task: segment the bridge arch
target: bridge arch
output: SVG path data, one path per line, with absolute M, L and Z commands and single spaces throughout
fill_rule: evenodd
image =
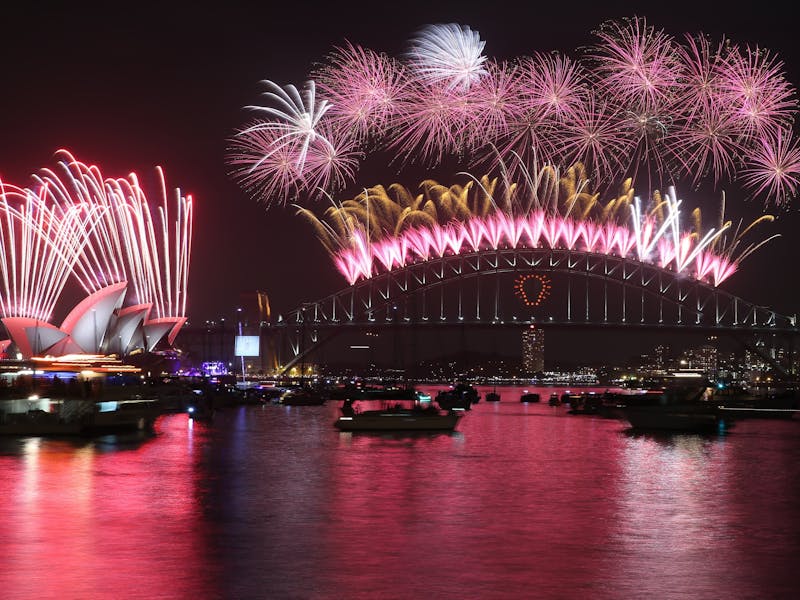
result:
M 504 248 L 465 253 L 417 262 L 360 281 L 318 301 L 304 303 L 267 326 L 285 371 L 340 333 L 353 329 L 467 326 L 472 327 L 519 327 L 534 325 L 546 328 L 591 328 L 690 331 L 721 334 L 754 334 L 765 333 L 795 336 L 798 332 L 795 316 L 787 316 L 745 300 L 695 278 L 631 258 L 575 250 L 542 248 Z M 547 285 L 549 291 L 542 298 L 541 287 Z

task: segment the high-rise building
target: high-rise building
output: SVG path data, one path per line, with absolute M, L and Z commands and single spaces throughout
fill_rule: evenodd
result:
M 660 344 L 655 347 L 653 351 L 654 365 L 657 370 L 664 370 L 670 368 L 670 354 L 671 350 L 669 345 Z
M 717 376 L 719 355 L 717 347 L 714 344 L 710 343 L 693 348 L 687 349 L 681 354 L 681 365 L 687 368 L 702 370 L 706 376 L 713 378 Z
M 534 373 L 544 371 L 544 331 L 540 329 L 536 329 L 533 324 L 527 329 L 523 330 L 522 335 L 522 344 L 523 370 L 527 373 Z

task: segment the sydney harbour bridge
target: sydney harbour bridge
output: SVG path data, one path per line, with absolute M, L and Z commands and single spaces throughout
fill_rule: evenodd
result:
M 641 331 L 643 335 L 683 332 L 732 337 L 771 364 L 780 375 L 791 376 L 789 364 L 778 364 L 771 355 L 761 352 L 753 341 L 759 336 L 773 336 L 791 349 L 799 332 L 795 316 L 786 316 L 733 295 L 701 279 L 629 257 L 556 248 L 503 248 L 462 253 L 417 262 L 364 279 L 318 301 L 308 302 L 266 324 L 266 334 L 275 359 L 284 372 L 303 361 L 312 360 L 314 353 L 335 337 L 347 331 L 394 330 L 436 330 L 445 335 L 448 329 L 521 329 L 532 325 L 546 329 Z

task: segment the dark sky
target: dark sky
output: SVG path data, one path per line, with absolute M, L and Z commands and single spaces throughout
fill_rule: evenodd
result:
M 560 50 L 575 56 L 575 49 L 594 41 L 591 31 L 608 18 L 643 15 L 653 25 L 675 35 L 704 32 L 717 39 L 722 36 L 767 47 L 782 58 L 791 81 L 800 84 L 800 56 L 791 19 L 772 2 L 751 3 L 746 12 L 732 6 L 713 10 L 692 2 L 627 3 L 514 2 L 292 2 L 226 3 L 138 2 L 105 4 L 17 2 L 3 8 L 0 41 L 2 92 L 0 99 L 0 177 L 15 184 L 30 185 L 30 174 L 53 164 L 56 149 L 68 148 L 81 160 L 99 165 L 106 176 L 122 177 L 134 170 L 146 184 L 155 182 L 155 165 L 165 168 L 168 187 L 180 187 L 195 197 L 195 240 L 189 292 L 189 317 L 194 323 L 231 313 L 241 292 L 257 289 L 268 291 L 275 312 L 287 312 L 304 301 L 319 299 L 346 285 L 308 227 L 291 209 L 266 209 L 249 197 L 227 176 L 224 160 L 227 137 L 249 117 L 243 106 L 258 102 L 262 78 L 301 87 L 314 63 L 345 39 L 396 56 L 420 25 L 457 22 L 479 30 L 488 56 L 507 59 L 541 50 Z M 798 310 L 798 291 L 795 283 L 797 207 L 781 212 L 774 229 L 784 235 L 744 263 L 743 271 L 732 278 L 728 290 L 789 315 Z M 360 171 L 355 189 L 380 183 L 418 184 L 421 174 L 373 166 Z M 763 208 L 758 203 L 729 201 L 728 215 L 749 219 Z M 702 205 L 703 198 L 686 198 L 685 203 Z

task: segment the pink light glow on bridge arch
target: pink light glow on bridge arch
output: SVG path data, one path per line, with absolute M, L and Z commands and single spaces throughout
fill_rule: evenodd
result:
M 739 265 L 736 261 L 708 249 L 723 230 L 711 230 L 702 237 L 677 231 L 679 223 L 676 217 L 670 226 L 659 230 L 654 222 L 646 217 L 641 226 L 633 229 L 610 222 L 600 223 L 536 211 L 528 215 L 515 217 L 500 213 L 484 217 L 475 216 L 466 221 L 406 230 L 398 235 L 368 243 L 364 234 L 358 230 L 352 234 L 351 247 L 334 254 L 334 263 L 350 284 L 417 262 L 484 250 L 517 249 L 563 249 L 632 259 L 687 275 L 717 286 L 733 274 Z

